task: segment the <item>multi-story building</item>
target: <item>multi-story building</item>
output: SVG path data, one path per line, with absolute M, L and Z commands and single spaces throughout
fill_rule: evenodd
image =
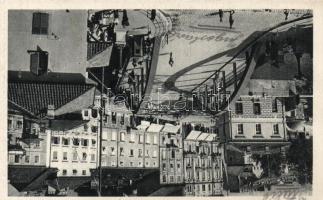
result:
M 180 126 L 175 126 L 171 124 L 166 123 L 164 127 L 160 133 L 160 184 L 183 184 L 183 144 L 182 135 L 180 132 Z
M 8 120 L 8 136 L 9 140 L 8 149 L 8 164 L 11 165 L 37 166 L 44 166 L 48 167 L 47 159 L 47 151 L 49 147 L 47 143 L 49 139 L 48 135 L 46 133 L 42 123 L 42 128 L 40 123 L 25 116 L 20 112 L 16 110 L 9 109 Z
M 230 111 L 223 114 L 218 118 L 219 134 L 230 144 L 227 146 L 235 146 L 232 148 L 229 147 L 230 151 L 236 148 L 240 149 L 243 154 L 239 156 L 234 156 L 234 152 L 233 154 L 228 153 L 227 162 L 228 165 L 244 164 L 251 164 L 251 160 L 249 159 L 253 152 L 259 154 L 267 154 L 271 152 L 282 152 L 284 155 L 285 149 L 289 144 L 287 141 L 284 98 L 289 96 L 289 92 L 292 88 L 293 84 L 287 81 L 273 80 L 265 80 L 251 79 L 248 86 L 238 100 L 230 105 Z M 261 87 L 267 84 L 276 85 L 276 87 L 266 90 Z
M 212 133 L 203 133 L 199 131 L 192 130 L 184 140 L 184 179 L 185 185 L 184 194 L 188 196 L 209 196 L 222 195 L 223 191 L 223 163 L 224 155 L 223 148 L 220 144 L 220 141 L 216 134 Z
M 98 114 L 92 114 L 98 111 L 94 109 L 87 109 L 83 111 L 83 120 L 82 117 L 78 120 L 74 119 L 72 120 L 67 119 L 57 120 L 52 120 L 49 127 L 48 126 L 47 134 L 51 136 L 50 153 L 50 167 L 54 167 L 59 170 L 57 174 L 59 176 L 90 176 L 90 170 L 97 167 L 97 159 L 98 133 L 100 125 L 98 119 L 99 118 Z

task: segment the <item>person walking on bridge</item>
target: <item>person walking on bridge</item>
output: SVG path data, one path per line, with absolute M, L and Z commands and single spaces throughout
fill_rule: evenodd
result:
M 223 16 L 223 10 L 221 9 L 219 9 L 219 12 L 220 22 L 222 22 Z
M 229 21 L 230 25 L 230 29 L 232 29 L 232 26 L 234 22 L 233 18 L 233 14 L 236 12 L 233 10 L 230 11 Z
M 171 51 L 169 61 L 169 65 L 172 67 L 174 63 L 173 56 L 172 52 Z

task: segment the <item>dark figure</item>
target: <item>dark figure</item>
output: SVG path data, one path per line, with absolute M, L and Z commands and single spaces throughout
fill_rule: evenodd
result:
M 169 65 L 172 67 L 174 63 L 173 56 L 172 58 L 172 53 L 171 51 L 169 61 Z
M 232 29 L 232 26 L 234 22 L 233 17 L 234 11 L 232 11 L 234 10 L 230 11 L 229 21 L 230 25 L 230 29 Z
M 151 14 L 151 20 L 154 21 L 156 17 L 156 10 L 154 9 L 152 9 Z
M 114 18 L 119 18 L 119 11 L 118 10 L 114 10 L 113 12 L 114 16 Z
M 289 13 L 287 9 L 284 9 L 285 19 L 286 20 L 288 20 L 288 17 Z
M 219 12 L 220 22 L 222 22 L 223 16 L 223 10 L 221 9 L 219 9 Z
M 127 12 L 124 8 L 123 13 L 122 25 L 125 26 L 129 26 L 129 23 L 127 15 Z

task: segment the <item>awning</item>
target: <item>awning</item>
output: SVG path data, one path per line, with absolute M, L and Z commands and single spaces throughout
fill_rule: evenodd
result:
M 287 122 L 287 130 L 291 132 L 295 132 L 308 133 L 311 135 L 312 135 L 312 131 L 313 129 L 312 124 L 311 122 L 307 122 L 303 120 L 301 121 L 299 121 Z
M 89 60 L 88 61 L 88 68 L 100 67 L 109 66 L 110 62 L 111 55 L 113 46 L 112 45 L 108 47 L 106 49 L 100 53 L 96 55 Z

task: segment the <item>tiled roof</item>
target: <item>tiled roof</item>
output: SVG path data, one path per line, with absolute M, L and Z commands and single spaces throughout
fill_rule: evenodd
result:
M 95 85 L 86 83 L 86 79 L 81 75 L 76 74 L 50 73 L 47 75 L 38 77 L 27 72 L 17 72 L 9 71 L 8 96 L 8 100 L 13 104 L 17 105 L 27 111 L 37 116 L 42 117 L 46 115 L 47 111 L 48 105 L 54 105 L 55 109 L 59 108 L 83 94 L 90 89 Z

